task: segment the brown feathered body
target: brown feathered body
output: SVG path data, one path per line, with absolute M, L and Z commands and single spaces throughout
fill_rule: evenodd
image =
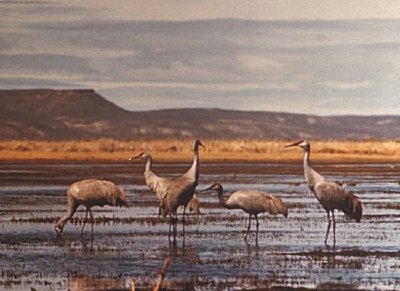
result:
M 88 212 L 92 206 L 102 206 L 106 205 L 113 206 L 127 206 L 127 199 L 125 193 L 117 186 L 112 182 L 106 180 L 88 179 L 76 182 L 70 185 L 67 191 L 67 214 L 60 219 L 56 224 L 55 229 L 58 235 L 61 235 L 65 224 L 74 214 L 79 206 L 82 205 L 86 207 Z
M 174 236 L 176 233 L 177 211 L 180 205 L 184 207 L 183 214 L 183 226 L 185 222 L 185 214 L 186 208 L 189 202 L 193 196 L 198 183 L 200 171 L 199 146 L 203 146 L 200 141 L 201 140 L 196 139 L 193 144 L 193 151 L 194 155 L 193 162 L 191 166 L 188 171 L 181 176 L 171 181 L 167 186 L 166 192 L 162 197 L 160 206 L 162 213 L 164 217 L 169 213 L 171 218 L 170 221 L 170 227 L 169 234 L 171 233 L 171 229 L 172 223 L 174 226 Z
M 223 199 L 222 194 L 219 194 L 219 198 L 220 204 L 229 209 L 241 209 L 247 213 L 255 215 L 266 212 L 272 215 L 276 215 L 281 214 L 287 217 L 288 211 L 286 206 L 281 199 L 265 192 L 254 190 L 245 190 L 233 192 L 229 198 L 225 202 Z
M 141 156 L 142 159 L 146 160 L 146 164 L 144 174 L 145 182 L 146 184 L 152 192 L 156 194 L 159 200 L 160 199 L 166 194 L 167 188 L 169 183 L 171 183 L 172 179 L 170 179 L 158 176 L 153 170 L 152 167 L 152 158 L 150 154 L 146 153 L 142 153 Z
M 156 195 L 160 202 L 159 205 L 161 205 L 161 200 L 163 196 L 167 193 L 168 185 L 174 180 L 158 176 L 153 170 L 152 167 L 152 156 L 148 153 L 143 152 L 138 155 L 134 157 L 129 158 L 129 160 L 141 159 L 146 161 L 145 169 L 144 174 L 145 183 L 152 192 Z M 162 211 L 161 206 L 159 206 L 159 216 Z
M 151 191 L 156 194 L 156 195 L 160 201 L 160 204 L 162 204 L 161 201 L 162 197 L 164 197 L 172 187 L 176 187 L 177 184 L 181 184 L 186 182 L 191 183 L 187 177 L 185 181 L 182 177 L 175 181 L 172 179 L 167 178 L 158 176 L 152 169 L 152 159 L 150 154 L 143 154 L 144 157 L 142 158 L 146 160 L 146 165 L 144 174 L 145 182 Z M 194 194 L 188 203 L 189 210 L 194 212 L 195 214 L 199 214 L 199 200 Z M 190 170 L 186 173 L 189 177 L 191 175 Z M 190 189 L 187 191 L 189 192 L 192 190 Z
M 356 222 L 360 222 L 362 215 L 363 206 L 360 200 L 357 196 L 350 192 L 345 191 L 341 186 L 334 182 L 324 179 L 324 180 L 316 184 L 315 187 L 311 188 L 312 191 L 319 202 L 325 210 L 331 212 L 336 209 L 345 213 L 348 218 L 356 220 Z
M 362 219 L 363 205 L 357 196 L 350 192 L 345 191 L 338 183 L 327 179 L 321 175 L 310 166 L 310 145 L 308 141 L 301 140 L 301 141 L 288 145 L 285 147 L 297 146 L 301 147 L 305 153 L 303 162 L 304 174 L 307 185 L 321 205 L 326 210 L 328 218 L 328 224 L 325 241 L 326 245 L 331 224 L 330 213 L 332 214 L 333 219 L 334 241 L 334 246 L 336 241 L 335 236 L 335 223 L 334 210 L 338 210 L 344 212 L 349 218 L 354 219 L 358 222 Z
M 145 183 L 153 193 L 155 193 L 157 197 L 160 201 L 160 208 L 159 215 L 161 210 L 163 210 L 164 217 L 168 213 L 168 209 L 166 206 L 166 201 L 162 201 L 162 197 L 167 197 L 166 194 L 170 192 L 175 188 L 177 191 L 181 191 L 179 184 L 180 185 L 184 185 L 196 183 L 194 178 L 192 183 L 191 179 L 196 173 L 191 173 L 197 169 L 192 170 L 193 166 L 182 176 L 176 179 L 161 177 L 154 172 L 152 168 L 152 158 L 150 154 L 142 152 L 138 155 L 134 157 L 129 158 L 129 160 L 141 159 L 146 161 L 146 164 L 144 174 Z M 197 213 L 199 212 L 198 207 L 199 202 L 197 197 L 194 196 L 189 202 L 189 208 Z M 191 189 L 188 189 L 187 192 L 191 192 Z
M 198 184 L 198 159 L 198 154 L 193 163 L 192 167 L 183 175 L 173 180 L 167 185 L 166 189 L 166 193 L 163 197 L 161 203 L 161 207 L 163 210 L 164 217 L 167 213 L 176 214 L 178 207 L 182 206 L 186 207 L 192 198 L 194 194 L 195 189 Z
M 228 209 L 240 209 L 249 214 L 249 222 L 246 234 L 244 239 L 247 240 L 247 237 L 250 231 L 251 221 L 251 216 L 255 216 L 256 220 L 256 242 L 258 239 L 258 230 L 259 226 L 258 219 L 258 214 L 263 213 L 268 213 L 272 215 L 276 215 L 281 214 L 287 217 L 288 215 L 288 210 L 286 205 L 280 198 L 270 194 L 262 191 L 252 190 L 242 190 L 233 192 L 227 200 L 224 200 L 223 195 L 223 189 L 222 185 L 218 183 L 215 183 L 203 191 L 212 189 L 217 191 L 220 205 Z

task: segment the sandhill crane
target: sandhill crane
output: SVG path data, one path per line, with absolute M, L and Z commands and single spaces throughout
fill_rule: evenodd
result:
M 146 162 L 144 174 L 145 182 L 146 184 L 153 193 L 155 193 L 161 204 L 161 199 L 166 193 L 169 183 L 172 183 L 172 179 L 170 179 L 158 176 L 152 169 L 152 156 L 148 153 L 143 152 L 128 159 L 131 161 L 138 159 L 145 160 Z M 195 213 L 195 214 L 199 214 L 199 199 L 194 195 L 192 199 L 189 202 L 189 209 Z M 159 208 L 159 216 L 161 212 L 161 205 Z
M 330 213 L 332 213 L 333 222 L 334 246 L 336 242 L 335 231 L 335 221 L 334 210 L 336 209 L 344 212 L 349 218 L 354 219 L 359 223 L 362 217 L 363 205 L 359 198 L 351 192 L 346 192 L 338 183 L 326 179 L 313 169 L 310 164 L 310 143 L 304 140 L 303 140 L 284 146 L 289 147 L 297 146 L 302 148 L 305 152 L 303 164 L 305 179 L 308 187 L 313 193 L 318 201 L 323 207 L 327 213 L 328 221 L 325 243 L 327 245 L 327 241 L 331 225 Z
M 249 221 L 246 233 L 244 239 L 247 244 L 247 237 L 250 231 L 251 223 L 251 217 L 254 216 L 256 220 L 256 243 L 258 243 L 258 231 L 259 227 L 258 214 L 260 213 L 267 212 L 272 215 L 276 215 L 281 214 L 287 217 L 288 211 L 286 206 L 281 199 L 270 194 L 265 192 L 254 190 L 244 190 L 233 192 L 227 200 L 225 201 L 223 197 L 223 189 L 222 185 L 218 183 L 214 183 L 209 187 L 201 191 L 216 190 L 218 194 L 218 197 L 220 205 L 228 209 L 241 209 L 245 212 L 249 214 Z
M 198 185 L 198 181 L 200 172 L 200 166 L 199 155 L 198 151 L 200 146 L 204 147 L 198 138 L 193 142 L 193 149 L 194 157 L 193 162 L 191 166 L 187 172 L 167 185 L 166 192 L 163 196 L 161 200 L 161 207 L 164 218 L 168 212 L 170 216 L 169 236 L 170 236 L 172 223 L 174 227 L 174 235 L 176 234 L 177 212 L 178 207 L 182 205 L 184 207 L 183 212 L 183 229 L 185 222 L 185 214 L 186 208 L 189 202 L 192 198 L 196 187 Z
M 94 220 L 91 207 L 108 205 L 113 206 L 127 206 L 127 200 L 124 192 L 112 182 L 104 180 L 90 179 L 86 179 L 74 183 L 70 185 L 67 191 L 67 214 L 58 221 L 55 226 L 55 230 L 58 236 L 61 236 L 65 224 L 74 214 L 79 206 L 80 205 L 86 206 L 86 214 L 81 233 L 82 235 L 88 213 L 89 211 L 92 225 L 92 233 Z
M 148 153 L 142 152 L 136 156 L 129 158 L 130 161 L 138 159 L 146 160 L 146 164 L 144 174 L 145 182 L 152 192 L 156 194 L 157 198 L 161 201 L 162 197 L 166 194 L 167 185 L 172 182 L 172 179 L 171 179 L 160 177 L 155 173 L 154 172 L 152 168 L 152 158 L 150 154 Z M 160 214 L 161 209 L 159 207 L 159 216 Z

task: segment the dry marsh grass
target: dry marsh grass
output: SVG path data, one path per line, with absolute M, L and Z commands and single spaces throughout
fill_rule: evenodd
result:
M 97 140 L 55 141 L 36 141 L 22 140 L 0 141 L 0 160 L 4 161 L 43 160 L 110 161 L 123 161 L 143 151 L 149 151 L 155 159 L 162 161 L 183 161 L 190 160 L 192 156 L 192 140 L 125 140 L 99 139 Z M 258 161 L 280 161 L 286 162 L 301 160 L 303 156 L 301 148 L 283 148 L 289 141 L 247 140 L 201 140 L 206 148 L 201 150 L 201 160 L 206 161 L 230 160 L 235 161 L 245 160 Z M 336 162 L 400 162 L 400 141 L 311 141 L 312 159 Z

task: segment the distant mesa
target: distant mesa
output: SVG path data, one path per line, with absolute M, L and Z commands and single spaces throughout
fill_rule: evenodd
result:
M 400 116 L 335 116 L 325 117 L 299 114 L 252 111 L 237 111 L 217 109 L 175 109 L 135 112 L 124 110 L 101 96 L 92 89 L 66 90 L 33 89 L 31 90 L 0 90 L 1 105 L 0 112 L 0 135 L 2 140 L 19 139 L 50 140 L 93 139 L 102 138 L 129 139 L 141 138 L 154 139 L 176 139 L 200 137 L 204 139 L 286 139 L 292 140 L 298 138 L 321 139 L 400 139 Z

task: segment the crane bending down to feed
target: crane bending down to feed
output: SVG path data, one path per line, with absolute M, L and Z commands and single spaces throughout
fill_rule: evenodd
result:
M 327 212 L 328 222 L 327 230 L 325 240 L 325 244 L 328 245 L 327 241 L 331 225 L 330 213 L 332 213 L 333 223 L 334 246 L 336 242 L 335 231 L 335 221 L 334 210 L 336 209 L 344 212 L 349 218 L 354 219 L 359 223 L 362 217 L 363 205 L 359 198 L 351 192 L 347 192 L 337 183 L 326 179 L 313 169 L 310 164 L 310 143 L 304 140 L 303 140 L 284 146 L 289 147 L 297 146 L 302 148 L 305 152 L 303 165 L 305 178 L 308 187 L 312 191 L 316 198 L 326 211 Z
M 246 233 L 244 239 L 247 244 L 247 237 L 250 231 L 251 223 L 251 217 L 254 216 L 256 220 L 256 243 L 258 243 L 258 231 L 259 227 L 258 214 L 260 213 L 267 212 L 272 215 L 276 215 L 281 214 L 287 217 L 288 215 L 288 211 L 286 206 L 280 198 L 276 197 L 265 192 L 254 190 L 244 190 L 233 192 L 227 200 L 225 201 L 223 197 L 223 189 L 222 185 L 218 183 L 214 183 L 209 187 L 201 191 L 204 192 L 210 190 L 216 190 L 218 194 L 218 197 L 220 205 L 228 209 L 241 209 L 245 212 L 249 214 L 249 221 Z
M 173 224 L 174 232 L 174 236 L 176 235 L 177 215 L 177 210 L 179 206 L 183 206 L 183 231 L 184 233 L 185 215 L 186 208 L 189 202 L 192 198 L 194 194 L 195 189 L 198 184 L 198 182 L 200 171 L 199 146 L 205 147 L 204 146 L 199 139 L 196 139 L 193 144 L 193 149 L 194 155 L 193 162 L 191 166 L 188 171 L 178 178 L 173 180 L 166 186 L 166 191 L 161 200 L 161 208 L 164 218 L 169 212 L 170 216 L 169 237 L 171 233 L 171 227 Z
M 82 227 L 81 233 L 82 235 L 88 213 L 90 213 L 92 228 L 92 233 L 94 220 L 91 207 L 108 205 L 113 206 L 127 206 L 127 200 L 124 192 L 112 182 L 104 180 L 90 179 L 86 179 L 74 183 L 70 185 L 67 191 L 67 214 L 58 221 L 55 226 L 55 230 L 58 236 L 61 236 L 65 224 L 74 214 L 79 206 L 82 205 L 86 206 L 86 213 L 85 220 Z
M 161 199 L 166 193 L 169 184 L 174 180 L 158 176 L 153 170 L 152 167 L 152 156 L 148 153 L 143 152 L 135 156 L 128 159 L 131 161 L 139 159 L 146 161 L 145 169 L 144 173 L 145 183 L 153 193 L 155 193 L 161 204 Z M 192 199 L 190 200 L 189 205 L 189 209 L 195 213 L 195 214 L 199 214 L 199 199 L 194 195 Z M 161 207 L 160 205 L 158 214 L 160 215 L 161 211 Z

